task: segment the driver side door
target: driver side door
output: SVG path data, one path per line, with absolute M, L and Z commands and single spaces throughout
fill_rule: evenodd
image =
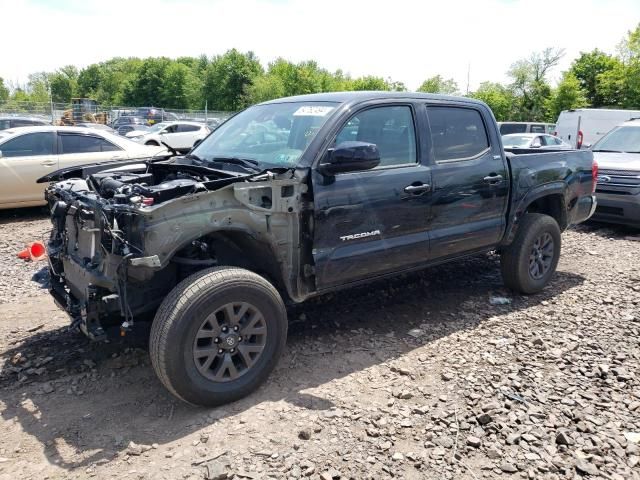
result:
M 380 165 L 372 170 L 343 173 L 327 176 L 313 169 L 314 209 L 314 256 L 317 287 L 321 290 L 389 273 L 425 262 L 429 256 L 429 238 L 428 227 L 431 198 L 431 169 L 420 153 L 427 150 L 421 146 L 415 108 L 410 104 L 385 104 L 381 106 L 374 106 L 362 109 L 346 120 L 333 140 L 333 145 L 352 140 L 376 144 L 381 156 Z

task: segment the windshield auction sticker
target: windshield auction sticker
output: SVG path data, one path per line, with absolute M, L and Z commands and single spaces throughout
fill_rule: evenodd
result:
M 293 114 L 295 116 L 325 116 L 335 108 L 331 106 L 303 106 L 297 109 Z

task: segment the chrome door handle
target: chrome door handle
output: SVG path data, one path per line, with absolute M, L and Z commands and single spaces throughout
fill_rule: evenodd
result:
M 404 192 L 406 193 L 415 194 L 422 193 L 430 191 L 431 187 L 429 184 L 421 184 L 417 185 L 409 185 L 404 188 Z
M 503 179 L 503 176 L 501 175 L 491 175 L 483 178 L 484 181 L 490 184 L 496 184 L 500 183 Z
M 40 163 L 42 166 L 46 166 L 48 167 L 56 165 L 57 162 L 55 161 L 44 161 Z

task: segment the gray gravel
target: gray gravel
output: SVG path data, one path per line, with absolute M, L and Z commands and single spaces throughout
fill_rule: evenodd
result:
M 50 229 L 50 223 L 46 218 L 46 212 L 44 208 L 17 210 L 0 210 L 0 272 L 0 304 L 10 302 L 20 301 L 27 297 L 37 296 L 41 290 L 38 284 L 31 281 L 34 272 L 46 265 L 46 261 L 40 261 L 35 264 L 29 261 L 20 260 L 16 256 L 18 252 L 22 250 L 29 244 L 35 241 L 42 241 L 46 243 Z
M 582 226 L 564 235 L 563 255 L 556 278 L 543 293 L 529 297 L 514 295 L 502 288 L 496 256 L 485 256 L 318 299 L 290 312 L 290 336 L 286 352 L 267 384 L 244 400 L 217 409 L 205 410 L 186 406 L 169 396 L 154 377 L 143 342 L 132 339 L 98 346 L 65 329 L 67 321 L 42 291 L 28 283 L 37 265 L 19 263 L 12 250 L 48 229 L 46 221 L 27 217 L 25 222 L 2 222 L 0 266 L 13 272 L 0 286 L 0 338 L 2 343 L 0 393 L 3 435 L 0 439 L 0 478 L 199 478 L 378 479 L 382 478 L 449 479 L 511 478 L 526 479 L 640 479 L 640 243 L 632 231 L 594 225 Z

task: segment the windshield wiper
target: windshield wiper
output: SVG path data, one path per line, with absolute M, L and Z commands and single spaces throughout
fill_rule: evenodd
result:
M 196 161 L 194 162 L 199 162 L 201 165 L 204 160 L 195 154 L 189 153 L 183 157 L 192 160 Z
M 236 157 L 227 157 L 220 156 L 216 157 L 212 157 L 211 159 L 207 159 L 208 162 L 213 163 L 223 163 L 237 165 L 243 167 L 246 171 L 259 172 L 263 170 L 258 167 L 259 163 L 255 160 L 251 159 L 244 159 Z

